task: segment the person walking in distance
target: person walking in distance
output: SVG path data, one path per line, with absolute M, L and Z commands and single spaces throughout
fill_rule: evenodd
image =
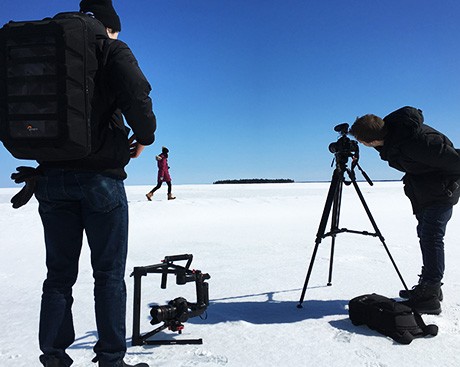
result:
M 157 191 L 161 187 L 163 182 L 166 182 L 168 188 L 167 197 L 168 200 L 173 200 L 177 197 L 172 196 L 172 188 L 171 177 L 169 173 L 168 158 L 169 149 L 165 147 L 162 147 L 162 153 L 157 156 L 156 157 L 158 168 L 157 185 L 150 191 L 145 195 L 150 202 L 156 190 Z

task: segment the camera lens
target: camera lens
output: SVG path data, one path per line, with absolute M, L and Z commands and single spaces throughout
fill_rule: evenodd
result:
M 338 143 L 334 142 L 330 144 L 329 147 L 329 151 L 332 153 L 336 153 L 338 150 L 337 144 Z
M 176 315 L 177 311 L 176 307 L 172 306 L 156 306 L 158 307 L 153 307 L 150 312 L 150 314 L 152 318 L 152 320 L 150 321 L 152 325 L 160 323 L 165 321 L 166 320 L 174 319 Z

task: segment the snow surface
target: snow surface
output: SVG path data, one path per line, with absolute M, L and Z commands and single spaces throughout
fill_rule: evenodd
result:
M 355 296 L 373 292 L 396 298 L 402 284 L 378 238 L 346 233 L 339 234 L 336 243 L 332 287 L 326 287 L 329 265 L 330 237 L 321 242 L 302 309 L 296 308 L 312 253 L 329 183 L 296 183 L 290 184 L 216 185 L 187 185 L 174 187 L 175 201 L 167 201 L 165 186 L 148 202 L 144 197 L 150 186 L 127 187 L 130 210 L 130 238 L 127 268 L 128 303 L 127 334 L 129 348 L 125 361 L 132 363 L 144 361 L 152 366 L 354 366 L 378 367 L 407 366 L 460 366 L 460 276 L 459 215 L 455 211 L 446 234 L 446 266 L 443 311 L 439 316 L 425 315 L 425 322 L 439 325 L 439 336 L 414 340 L 410 345 L 401 345 L 363 326 L 353 326 L 347 315 L 347 302 Z M 9 200 L 19 189 L 0 189 L 1 296 L 0 303 L 1 342 L 0 347 L 0 366 L 38 366 L 39 349 L 37 335 L 41 285 L 45 275 L 43 234 L 35 199 L 19 210 L 12 209 Z M 133 278 L 128 277 L 134 267 L 158 264 L 165 255 L 194 254 L 193 268 L 209 273 L 210 304 L 206 320 L 195 317 L 186 322 L 183 335 L 166 331 L 157 334 L 154 339 L 203 338 L 203 345 L 130 346 L 132 331 L 132 302 Z M 421 264 L 414 218 L 400 182 L 377 182 L 373 187 L 360 183 L 366 201 L 408 286 L 417 282 Z M 88 248 L 84 246 L 80 263 L 80 276 L 74 289 L 75 303 L 73 308 L 77 339 L 68 351 L 78 367 L 94 366 L 91 362 L 96 335 L 93 311 L 92 280 Z M 173 276 L 169 277 L 167 290 L 160 289 L 160 274 L 150 274 L 142 279 L 142 333 L 153 330 L 149 322 L 149 304 L 165 304 L 179 295 L 195 302 L 194 283 L 177 286 Z M 340 227 L 372 231 L 372 227 L 352 187 L 344 187 Z

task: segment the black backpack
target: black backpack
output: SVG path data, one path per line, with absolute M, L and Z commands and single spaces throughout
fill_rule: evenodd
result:
M 410 344 L 414 338 L 423 337 L 429 335 L 436 336 L 439 328 L 435 325 L 426 325 L 419 313 L 415 312 L 409 307 L 392 299 L 374 293 L 360 296 L 353 298 L 349 303 L 349 316 L 354 326 L 366 324 L 369 328 L 389 337 L 402 344 Z
M 87 156 L 91 151 L 91 104 L 97 72 L 101 67 L 102 51 L 107 36 L 104 26 L 91 16 L 83 13 L 60 13 L 53 17 L 37 21 L 9 22 L 0 29 L 0 139 L 8 151 L 16 158 L 43 161 L 56 161 L 77 159 Z

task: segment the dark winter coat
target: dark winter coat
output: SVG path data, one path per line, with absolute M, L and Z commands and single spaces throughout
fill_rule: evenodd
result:
M 66 169 L 72 169 L 96 171 L 111 176 L 125 179 L 126 175 L 124 169 L 130 158 L 128 139 L 129 129 L 124 125 L 123 116 L 135 135 L 137 142 L 143 145 L 151 145 L 155 138 L 154 133 L 156 129 L 156 119 L 152 109 L 152 102 L 149 96 L 151 89 L 150 85 L 140 69 L 136 60 L 130 49 L 124 42 L 117 40 L 107 40 L 104 49 L 104 59 L 107 61 L 97 77 L 94 96 L 92 102 L 91 124 L 92 128 L 92 151 L 90 155 L 82 159 L 61 162 L 39 162 L 42 167 L 54 167 Z
M 391 113 L 383 119 L 388 130 L 382 147 L 377 148 L 382 159 L 388 162 L 390 166 L 405 173 L 403 179 L 405 192 L 411 201 L 414 214 L 428 206 L 436 204 L 449 204 L 453 205 L 458 202 L 460 194 L 460 150 L 456 150 L 451 142 L 446 136 L 427 125 L 423 124 L 424 119 L 421 110 L 410 107 L 404 107 Z
M 169 172 L 169 168 L 167 159 L 168 155 L 164 153 L 162 153 L 156 157 L 157 161 L 158 169 L 158 182 L 171 182 L 171 178 Z

